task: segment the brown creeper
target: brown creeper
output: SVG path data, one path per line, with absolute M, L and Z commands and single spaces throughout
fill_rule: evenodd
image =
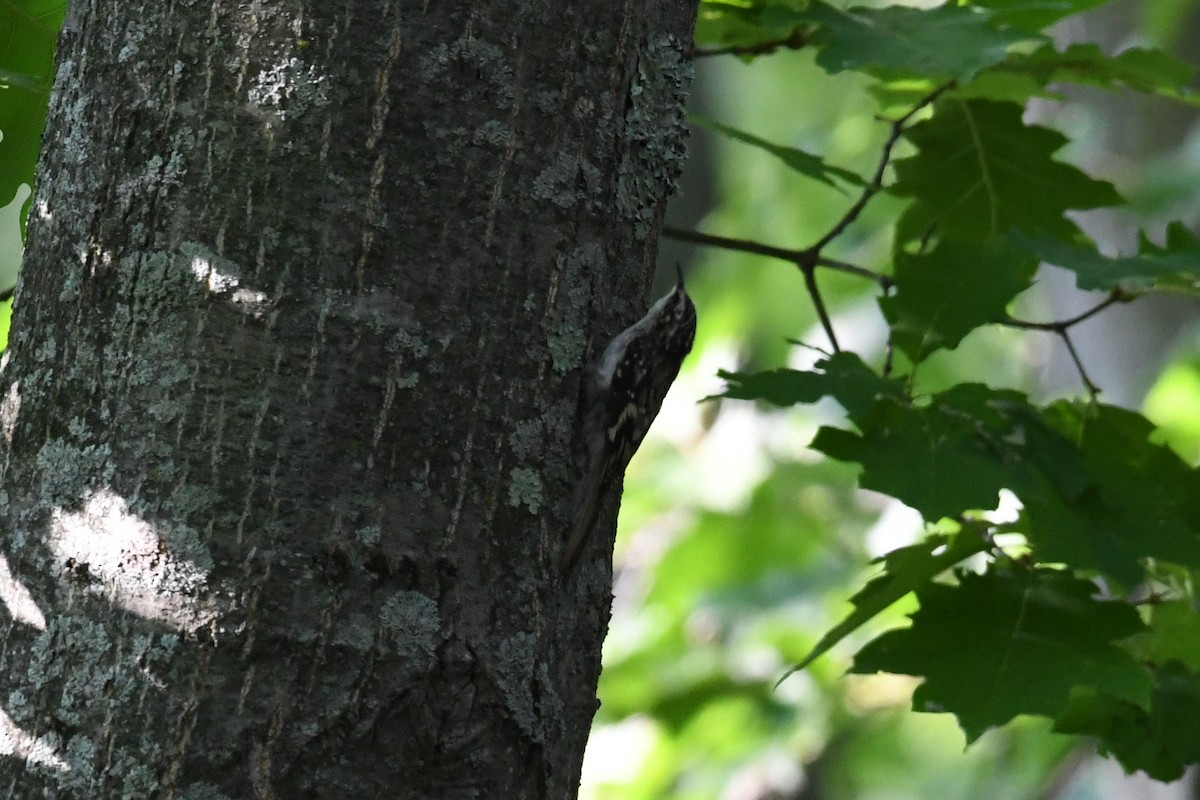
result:
M 637 322 L 614 337 L 600 356 L 587 370 L 581 408 L 579 434 L 583 456 L 584 472 L 574 496 L 574 519 L 564 552 L 562 571 L 565 576 L 572 571 L 595 524 L 601 503 L 640 445 L 693 343 L 696 326 L 696 310 L 684 288 L 682 272 L 677 265 L 678 281 L 674 290 L 662 298 Z

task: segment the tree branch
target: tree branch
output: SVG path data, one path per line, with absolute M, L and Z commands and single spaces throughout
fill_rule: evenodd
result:
M 802 249 L 781 248 L 749 240 L 715 235 L 666 226 L 662 234 L 672 239 L 780 259 L 794 264 L 801 272 L 818 317 L 834 351 L 840 353 L 840 347 L 815 276 L 816 268 L 821 267 L 871 280 L 880 286 L 886 295 L 894 288 L 894 279 L 853 264 L 823 256 L 822 251 L 857 219 L 871 199 L 883 189 L 883 181 L 895 147 L 913 117 L 954 86 L 952 81 L 938 87 L 920 100 L 900 117 L 892 121 L 874 174 L 857 199 L 828 231 L 810 247 Z M 1135 296 L 1118 288 L 1112 290 L 1106 298 L 1095 306 L 1069 319 L 1050 322 L 1037 322 L 1017 319 L 1007 315 L 997 323 L 1010 327 L 1053 332 L 1062 339 L 1089 394 L 1094 401 L 1100 390 L 1089 377 L 1068 332 L 1070 328 L 1088 319 L 1114 304 L 1133 300 Z M 740 52 L 746 53 L 765 52 L 752 48 L 730 48 L 719 51 L 694 51 L 693 55 L 712 55 Z M 770 48 L 803 42 L 803 35 L 795 33 L 788 39 L 762 45 Z M 886 367 L 890 370 L 891 350 L 890 341 Z
M 1063 320 L 1048 322 L 1036 322 L 1017 319 L 1007 316 L 998 322 L 1003 325 L 1021 329 L 1046 331 L 1056 334 L 1064 343 L 1080 377 L 1093 401 L 1097 398 L 1100 390 L 1092 381 L 1087 373 L 1070 337 L 1069 330 L 1074 326 L 1087 320 L 1116 303 L 1123 303 L 1133 301 L 1138 296 L 1114 287 L 1106 298 L 1091 308 L 1073 317 Z
M 769 54 L 780 48 L 793 49 L 801 49 L 808 45 L 808 31 L 796 30 L 787 36 L 750 45 L 708 49 L 698 48 L 693 48 L 689 54 L 694 58 L 727 55 L 764 55 Z
M 1073 317 L 1065 320 L 1049 322 L 1037 322 L 1021 320 L 1006 316 L 999 324 L 1017 328 L 1048 331 L 1062 334 L 1071 327 L 1088 319 L 1114 304 L 1127 302 L 1136 299 L 1136 295 L 1128 293 L 1118 288 L 1114 288 L 1105 299 L 1092 308 Z
M 856 220 L 870 200 L 883 188 L 883 179 L 887 168 L 890 164 L 894 147 L 902 135 L 909 120 L 922 109 L 930 105 L 942 94 L 954 86 L 953 81 L 940 86 L 920 100 L 902 116 L 892 121 L 889 134 L 883 145 L 881 157 L 871 181 L 864 189 L 859 197 L 827 233 L 809 249 L 820 251 Z
M 764 244 L 755 241 L 710 234 L 667 226 L 663 230 L 663 235 L 674 240 L 706 245 L 728 250 L 755 254 L 787 261 L 798 266 L 811 261 L 817 266 L 867 279 L 888 290 L 893 284 L 893 280 L 890 276 L 884 275 L 850 263 L 821 256 L 814 256 L 811 250 L 787 249 Z
M 835 352 L 840 350 L 834 330 L 815 277 L 816 267 L 822 267 L 873 280 L 886 292 L 894 285 L 892 278 L 843 261 L 824 257 L 822 250 L 856 220 L 870 200 L 883 189 L 884 176 L 891 161 L 894 148 L 911 118 L 955 84 L 950 82 L 940 86 L 920 100 L 904 114 L 891 122 L 889 134 L 884 143 L 880 159 L 871 181 L 838 221 L 812 246 L 799 250 L 779 248 L 747 240 L 712 235 L 670 227 L 664 228 L 663 232 L 668 238 L 786 260 L 796 265 L 801 272 L 818 316 Z M 787 40 L 767 44 L 772 48 L 787 43 L 804 43 L 804 35 L 795 31 Z M 711 55 L 728 52 L 736 52 L 736 47 L 721 51 L 693 51 L 693 55 Z
M 734 238 L 704 233 L 667 226 L 662 231 L 663 235 L 675 240 L 706 245 L 728 250 L 751 253 L 796 263 L 803 251 L 776 247 L 749 240 Z
M 1062 339 L 1068 350 L 1070 356 L 1076 367 L 1082 381 L 1090 396 L 1094 404 L 1100 391 L 1098 386 L 1092 382 L 1084 367 L 1080 356 L 1075 348 L 1068 332 L 1064 329 L 1057 334 Z
M 813 263 L 799 265 L 805 280 L 805 284 L 823 328 L 829 340 L 834 354 L 841 351 L 827 310 L 815 279 L 815 268 L 817 264 Z

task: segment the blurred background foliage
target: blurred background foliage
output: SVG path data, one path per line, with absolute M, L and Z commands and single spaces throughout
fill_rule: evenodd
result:
M 805 447 L 819 426 L 842 420 L 841 409 L 827 400 L 799 411 L 707 398 L 725 388 L 716 372 L 810 367 L 827 345 L 798 269 L 784 261 L 663 240 L 660 264 L 683 263 L 700 313 L 697 343 L 648 440 L 628 470 L 615 563 L 614 610 L 599 693 L 602 702 L 585 763 L 582 798 L 775 800 L 1200 797 L 1191 776 L 1170 786 L 1123 774 L 1085 741 L 1050 732 L 1049 722 L 1027 718 L 989 732 L 969 748 L 951 716 L 908 711 L 915 680 L 904 676 L 844 674 L 856 649 L 884 629 L 903 625 L 916 602 L 905 599 L 776 688 L 775 682 L 850 610 L 848 600 L 874 573 L 869 560 L 915 540 L 923 531 L 920 516 L 884 496 L 857 490 L 855 465 L 830 461 Z M 691 112 L 772 142 L 823 155 L 827 163 L 870 176 L 888 132 L 866 78 L 853 73 L 827 75 L 804 48 L 747 61 L 731 56 L 698 59 Z M 1137 219 L 1081 218 L 1096 240 L 1128 241 L 1138 227 L 1200 218 L 1200 141 L 1193 111 L 1145 97 L 1111 99 L 1079 90 L 1069 104 L 1042 102 L 1032 112 L 1072 138 L 1063 156 L 1116 183 L 1135 209 Z M 807 247 L 837 221 L 858 193 L 802 177 L 762 150 L 706 130 L 695 124 L 691 162 L 667 224 L 789 248 Z M 1140 407 L 1189 464 L 1200 458 L 1200 333 L 1193 299 L 1162 307 L 1139 301 L 1106 322 L 1080 326 L 1080 348 L 1109 401 Z M 1080 391 L 1077 376 L 1052 336 L 988 325 L 920 365 L 919 382 L 930 391 L 985 375 L 988 385 L 1016 388 L 1042 400 Z M 1195 64 L 1200 12 L 1197 0 L 1152 0 L 1114 4 L 1056 29 L 1064 41 L 1101 41 L 1109 53 L 1137 43 L 1162 47 Z M 817 274 L 843 347 L 879 363 L 888 336 L 873 282 L 826 271 Z M 891 225 L 904 203 L 880 195 L 827 255 L 879 271 L 888 269 Z M 1035 288 L 1019 298 L 1014 316 L 1043 320 L 1062 318 L 1104 296 L 1082 294 L 1053 269 L 1044 269 Z M 1139 336 L 1158 328 L 1144 347 Z
M 13 290 L 21 262 L 24 227 L 52 80 L 54 51 L 67 4 L 61 0 L 1 0 L 0 5 L 0 298 L 0 351 L 7 345 Z

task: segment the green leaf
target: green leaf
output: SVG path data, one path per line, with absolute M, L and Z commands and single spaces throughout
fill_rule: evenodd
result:
M 1097 45 L 1090 43 L 1072 44 L 1065 51 L 1059 51 L 1052 45 L 1047 45 L 1027 55 L 1017 54 L 1000 68 L 1030 75 L 1044 85 L 1051 82 L 1065 82 L 1098 86 L 1109 89 L 1124 88 L 1182 98 L 1188 91 L 1188 86 L 1196 71 L 1193 66 L 1160 50 L 1148 48 L 1130 48 L 1115 56 L 1105 55 Z
M 873 563 L 883 563 L 884 571 L 850 599 L 855 608 L 844 620 L 828 631 L 806 656 L 779 679 L 780 683 L 795 672 L 801 670 L 825 653 L 847 636 L 909 593 L 922 587 L 935 577 L 965 559 L 985 550 L 987 546 L 985 535 L 986 523 L 968 522 L 955 534 L 935 534 L 914 545 L 897 549 L 878 559 Z
M 1148 663 L 1163 664 L 1173 660 L 1180 662 L 1193 671 L 1200 671 L 1200 615 L 1190 602 L 1186 601 L 1159 602 L 1150 607 L 1149 628 L 1146 632 L 1133 637 L 1125 643 L 1126 648 L 1140 659 Z
M 891 495 L 919 511 L 928 522 L 957 516 L 965 510 L 993 509 L 997 503 L 999 490 L 1009 484 L 1010 468 L 992 451 L 995 444 L 979 434 L 977 423 L 969 416 L 954 411 L 950 406 L 936 403 L 921 408 L 905 404 L 886 396 L 877 401 L 870 414 L 858 422 L 862 435 L 823 426 L 809 446 L 833 458 L 863 464 L 860 486 Z M 977 387 L 977 392 L 990 393 L 986 387 Z
M 833 187 L 838 187 L 837 181 L 854 186 L 866 186 L 866 181 L 854 172 L 826 164 L 821 158 L 799 149 L 776 145 L 752 135 L 710 120 L 698 115 L 692 114 L 688 117 L 692 123 L 704 128 L 724 135 L 730 138 L 759 148 L 780 159 L 791 169 L 803 175 Z
M 1036 97 L 1061 99 L 1062 95 L 1047 89 L 1045 83 L 1031 76 L 1012 71 L 1002 66 L 983 71 L 970 81 L 946 93 L 945 98 L 966 100 L 977 99 L 1024 104 L 1030 99 Z
M 972 5 L 992 10 L 995 24 L 1011 25 L 1031 31 L 1039 31 L 1064 18 L 1104 4 L 1111 0 L 971 0 Z
M 1144 234 L 1140 236 L 1139 251 L 1136 255 L 1112 257 L 1101 255 L 1092 243 L 1081 236 L 1067 242 L 1048 235 L 1031 236 L 1015 230 L 1009 234 L 1010 240 L 1047 262 L 1075 272 L 1077 286 L 1083 290 L 1106 290 L 1119 287 L 1133 291 L 1145 291 L 1154 289 L 1200 291 L 1200 240 L 1179 221 L 1168 224 L 1165 246 L 1154 245 Z
M 1050 43 L 1031 53 L 1013 52 L 1005 62 L 983 71 L 946 94 L 947 98 L 964 99 L 979 98 L 1024 104 L 1031 97 L 1051 97 L 1063 99 L 1061 94 L 1047 89 L 1047 85 L 1069 83 L 1096 86 L 1110 90 L 1127 89 L 1168 97 L 1192 103 L 1198 102 L 1197 96 L 1188 88 L 1195 70 L 1192 66 L 1160 50 L 1144 48 L 1130 48 L 1115 56 L 1105 55 L 1095 44 L 1075 44 L 1060 52 Z
M 1107 406 L 1059 403 L 1039 412 L 1018 392 L 994 390 L 979 384 L 963 384 L 931 397 L 925 405 L 911 405 L 898 395 L 878 395 L 867 413 L 854 417 L 860 433 L 823 426 L 809 446 L 833 458 L 861 464 L 860 486 L 889 494 L 920 512 L 929 522 L 995 506 L 1000 489 L 1012 490 L 1024 504 L 1025 532 L 1037 561 L 1102 571 L 1121 586 L 1133 586 L 1145 576 L 1145 559 L 1155 559 L 1187 567 L 1200 567 L 1200 475 L 1166 447 L 1152 440 L 1153 427 L 1140 415 Z
M 769 48 L 759 53 L 751 52 L 767 43 L 796 47 L 801 43 L 805 25 L 788 3 L 721 2 L 717 0 L 705 0 L 700 5 L 694 35 L 697 45 L 712 47 L 730 47 L 746 50 L 745 58 L 770 52 Z
M 0 205 L 10 203 L 22 184 L 32 185 L 49 96 L 57 36 L 66 3 L 35 0 L 31 2 L 0 2 L 0 33 L 5 45 L 0 51 L 0 70 L 6 77 L 6 87 L 0 89 L 0 130 L 4 134 L 0 144 Z
M 946 80 L 966 80 L 983 69 L 1003 61 L 1012 45 L 1032 38 L 1028 32 L 993 27 L 991 13 L 976 6 L 962 6 L 949 2 L 930 10 L 903 6 L 836 8 L 820 0 L 812 0 L 807 10 L 797 16 L 820 26 L 811 40 L 821 47 L 816 63 L 830 73 L 853 70 L 892 75 L 898 72 Z
M 720 396 L 736 399 L 760 399 L 781 406 L 814 403 L 826 396 L 833 396 L 848 412 L 852 418 L 867 414 L 877 396 L 900 396 L 903 386 L 897 381 L 882 378 L 864 364 L 855 353 L 841 352 L 817 362 L 815 371 L 808 372 L 785 369 L 753 374 L 732 373 L 721 371 L 718 376 L 727 381 L 727 390 Z
M 1154 558 L 1189 567 L 1200 567 L 1200 475 L 1168 448 L 1154 441 L 1154 426 L 1139 414 L 1115 407 L 1061 401 L 1048 407 L 1040 416 L 1058 436 L 1029 423 L 1021 426 L 1026 452 L 1050 491 L 1018 490 L 1032 523 L 1029 536 L 1041 561 L 1063 561 L 1079 568 L 1098 568 L 1127 587 L 1143 579 L 1142 559 Z M 1060 476 L 1074 472 L 1084 479 L 1063 483 Z M 1065 438 L 1077 449 L 1073 454 L 1061 447 Z
M 1144 628 L 1135 609 L 1124 603 L 1096 600 L 1096 585 L 1057 570 L 1035 569 L 1012 573 L 994 570 L 984 574 L 961 574 L 958 587 L 931 583 L 917 590 L 920 609 L 912 615 L 911 628 L 890 631 L 865 646 L 854 659 L 853 673 L 886 672 L 922 676 L 925 682 L 913 694 L 913 710 L 954 713 L 969 741 L 1023 713 L 1056 718 L 1067 709 L 1074 687 L 1091 687 L 1140 707 L 1150 707 L 1151 675 L 1131 656 L 1113 643 Z
M 969 243 L 954 239 L 943 239 L 928 253 L 911 254 L 900 251 L 895 256 L 895 285 L 893 294 L 880 299 L 880 305 L 891 326 L 893 343 L 916 364 L 939 348 L 954 349 L 967 334 L 981 326 L 1002 319 L 1009 303 L 1030 285 L 1037 266 L 1037 259 L 997 238 Z
M 925 236 L 931 228 L 946 236 L 971 240 L 1001 235 L 1013 228 L 1072 241 L 1078 234 L 1078 228 L 1063 215 L 1070 209 L 1087 209 L 1118 204 L 1122 200 L 1110 183 L 1094 180 L 1076 168 L 1051 158 L 1068 141 L 1061 133 L 1039 126 L 1024 125 L 1021 105 L 978 100 L 947 100 L 936 103 L 934 117 L 911 126 L 904 135 L 919 149 L 917 155 L 895 162 L 896 182 L 889 188 L 892 194 L 915 199 L 898 224 L 898 240 L 902 243 Z
M 1055 731 L 1098 737 L 1102 753 L 1116 757 L 1128 772 L 1140 769 L 1158 781 L 1172 781 L 1181 777 L 1188 765 L 1200 762 L 1200 676 L 1177 662 L 1170 662 L 1155 672 L 1152 698 L 1149 710 L 1129 701 L 1094 689 L 1078 690 L 1072 695 L 1070 705 L 1056 722 Z

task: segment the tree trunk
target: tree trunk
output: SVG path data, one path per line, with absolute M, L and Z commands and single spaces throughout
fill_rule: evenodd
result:
M 360 2 L 276 3 L 78 0 L 68 12 L 0 397 L 5 536 L 0 593 L 11 619 L 1 656 L 0 783 L 18 798 L 574 798 L 590 719 L 609 604 L 609 567 L 598 546 L 571 582 L 558 579 L 577 457 L 571 447 L 582 366 L 593 351 L 640 312 L 652 273 L 663 206 L 683 157 L 685 60 L 696 0 L 556 4 Z M 616 503 L 608 503 L 603 526 L 611 535 Z

